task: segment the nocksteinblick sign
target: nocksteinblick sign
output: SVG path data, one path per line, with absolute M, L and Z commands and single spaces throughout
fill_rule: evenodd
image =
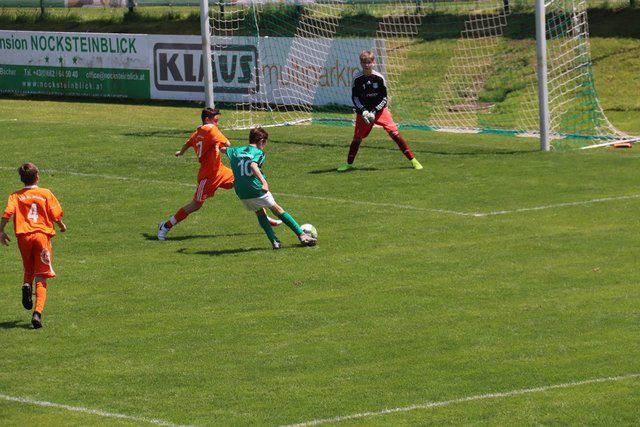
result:
M 204 73 L 201 37 L 195 36 L 39 32 L 0 30 L 0 93 L 37 94 L 71 96 L 195 101 L 204 101 Z M 278 104 L 312 103 L 316 105 L 350 105 L 350 86 L 353 74 L 359 70 L 358 53 L 373 44 L 371 39 L 335 39 L 330 49 L 322 55 L 310 55 L 311 59 L 291 57 L 289 53 L 295 39 L 288 37 L 232 37 L 212 52 L 211 61 L 215 102 L 244 103 L 257 96 L 262 102 Z M 296 40 L 298 50 L 313 51 L 314 40 Z
M 150 98 L 148 56 L 146 36 L 121 34 L 63 33 L 45 32 L 0 31 L 0 92 L 71 96 L 114 97 L 146 99 Z

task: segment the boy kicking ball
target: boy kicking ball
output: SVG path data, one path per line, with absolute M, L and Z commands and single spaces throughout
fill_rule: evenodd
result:
M 303 231 L 300 226 L 290 214 L 277 204 L 269 189 L 269 185 L 261 169 L 265 159 L 265 155 L 263 151 L 268 139 L 268 134 L 263 128 L 255 128 L 250 130 L 249 145 L 240 147 L 220 147 L 221 152 L 225 152 L 230 161 L 235 180 L 234 190 L 248 210 L 255 212 L 259 223 L 272 245 L 273 249 L 281 249 L 281 243 L 274 231 L 265 212 L 268 207 L 276 216 L 294 232 L 303 246 L 316 246 L 317 240 Z

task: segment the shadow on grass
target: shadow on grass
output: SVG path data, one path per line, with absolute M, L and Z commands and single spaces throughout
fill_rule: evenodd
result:
M 32 326 L 30 321 L 28 322 L 20 320 L 14 320 L 10 321 L 0 322 L 0 329 L 13 329 L 17 328 L 26 329 L 32 329 Z
M 177 236 L 167 237 L 165 241 L 184 241 L 198 239 L 207 239 L 225 237 L 232 237 L 253 235 L 257 233 L 234 233 L 232 234 L 220 234 L 216 235 L 212 234 L 206 235 L 195 235 Z M 158 241 L 156 234 L 141 233 L 143 238 L 149 241 Z
M 232 255 L 246 253 L 250 252 L 263 251 L 267 250 L 272 251 L 273 249 L 269 247 L 261 247 L 259 248 L 256 247 L 252 248 L 244 248 L 230 249 L 218 250 L 198 251 L 190 252 L 187 248 L 182 248 L 176 251 L 176 252 L 180 254 L 191 255 L 200 255 L 215 256 Z
M 485 149 L 469 150 L 457 152 L 449 151 L 423 150 L 411 150 L 415 153 L 422 153 L 443 156 L 484 156 L 507 155 L 511 156 L 516 155 L 522 155 L 534 153 L 539 153 L 541 150 L 537 148 L 535 149 L 518 150 L 504 149 Z
M 461 149 L 461 151 L 446 151 L 429 149 L 413 148 L 411 142 L 408 143 L 413 153 L 420 153 L 444 156 L 472 156 L 511 155 L 518 155 L 536 153 L 540 151 L 538 148 L 517 150 L 506 148 L 502 149 L 498 148 L 493 148 L 479 147 L 476 149 Z M 341 144 L 334 144 L 294 141 L 289 140 L 277 140 L 275 143 L 311 147 L 334 148 L 344 149 L 345 156 L 349 148 L 349 143 Z M 368 150 L 377 150 L 399 152 L 398 147 L 391 140 L 380 143 L 380 141 L 375 141 L 367 142 L 366 140 L 361 143 L 361 149 Z M 418 143 L 424 143 L 428 144 L 428 142 L 421 141 Z M 341 157 L 340 162 L 345 160 Z
M 146 138 L 178 138 L 187 139 L 193 132 L 193 130 L 181 130 L 177 129 L 173 130 L 169 129 L 163 129 L 163 130 L 140 132 L 131 132 L 123 133 L 122 135 L 127 137 Z
M 310 174 L 317 174 L 334 173 L 342 175 L 366 171 L 369 172 L 374 171 L 378 171 L 378 168 L 370 167 L 357 167 L 357 166 L 353 169 L 343 172 L 338 172 L 335 167 L 328 169 L 320 169 L 314 170 L 307 172 Z

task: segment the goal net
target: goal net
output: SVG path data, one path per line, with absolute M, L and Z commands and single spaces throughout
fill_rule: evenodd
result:
M 213 98 L 216 104 L 234 106 L 233 127 L 271 126 L 317 122 L 351 125 L 354 117 L 351 101 L 351 78 L 360 68 L 358 55 L 363 50 L 372 50 L 376 56 L 376 69 L 386 76 L 390 98 L 389 105 L 400 127 L 453 132 L 481 132 L 539 137 L 540 130 L 536 65 L 535 15 L 532 0 L 281 0 L 209 0 L 209 19 L 213 72 Z M 598 100 L 591 64 L 586 2 L 582 0 L 550 0 L 546 5 L 547 65 L 549 127 L 554 145 L 593 145 L 633 138 L 616 129 L 606 117 Z

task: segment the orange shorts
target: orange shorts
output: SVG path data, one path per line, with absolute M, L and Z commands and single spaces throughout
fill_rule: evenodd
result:
M 234 178 L 232 170 L 226 167 L 221 167 L 215 177 L 209 177 L 199 180 L 193 200 L 197 202 L 202 203 L 208 198 L 213 196 L 218 188 L 230 189 L 233 188 L 234 182 Z
M 21 253 L 23 264 L 25 277 L 30 278 L 40 276 L 50 278 L 55 276 L 51 261 L 51 237 L 46 234 L 38 232 L 22 234 L 17 236 L 18 247 Z

